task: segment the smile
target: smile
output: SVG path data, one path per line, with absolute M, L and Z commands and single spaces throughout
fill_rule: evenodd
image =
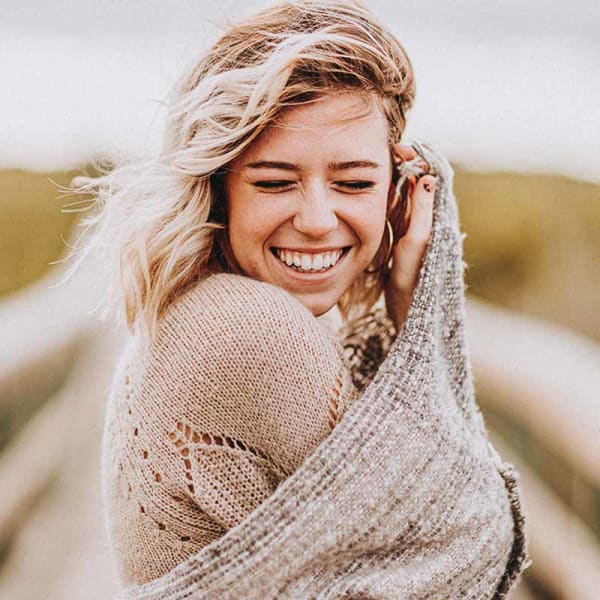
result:
M 304 273 L 319 272 L 324 272 L 333 268 L 344 254 L 349 250 L 349 247 L 345 247 L 327 251 L 315 253 L 302 252 L 290 250 L 282 248 L 271 248 L 272 253 L 285 265 L 298 272 Z

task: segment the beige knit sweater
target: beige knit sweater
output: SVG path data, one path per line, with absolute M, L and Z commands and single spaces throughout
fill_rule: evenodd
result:
M 120 362 L 107 410 L 102 471 L 107 523 L 123 590 L 119 598 L 502 598 L 527 564 L 521 508 L 514 473 L 492 448 L 473 397 L 471 377 L 464 346 L 462 262 L 449 165 L 442 163 L 444 185 L 438 186 L 432 239 L 407 321 L 397 336 L 381 310 L 336 338 L 295 299 L 279 288 L 233 274 L 212 275 L 180 297 L 162 320 L 156 340 L 147 346 L 133 336 Z

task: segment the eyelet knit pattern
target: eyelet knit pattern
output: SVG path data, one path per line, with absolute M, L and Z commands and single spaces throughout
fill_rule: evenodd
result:
M 103 483 L 107 522 L 122 583 L 121 599 L 217 598 L 222 599 L 394 599 L 503 598 L 529 562 L 516 474 L 491 447 L 475 398 L 465 342 L 462 248 L 449 163 L 426 145 L 427 158 L 439 175 L 434 208 L 433 231 L 409 314 L 400 332 L 390 330 L 380 312 L 338 340 L 293 297 L 275 286 L 230 274 L 211 275 L 178 299 L 162 320 L 156 340 L 146 345 L 134 335 L 120 362 L 107 410 L 103 450 Z

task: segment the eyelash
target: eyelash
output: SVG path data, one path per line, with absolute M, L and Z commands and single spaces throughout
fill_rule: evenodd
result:
M 289 187 L 295 182 L 292 181 L 279 180 L 281 181 L 258 181 L 253 184 L 255 187 L 274 190 Z M 358 191 L 372 188 L 374 186 L 374 182 L 368 181 L 346 181 L 342 182 L 336 182 L 337 185 L 348 188 L 349 189 Z

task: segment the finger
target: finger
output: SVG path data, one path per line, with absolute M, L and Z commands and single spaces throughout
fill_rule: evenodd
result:
M 409 241 L 424 242 L 428 240 L 431 233 L 433 213 L 433 202 L 437 180 L 436 176 L 426 175 L 420 178 L 416 184 L 413 191 L 412 196 L 410 220 L 407 232 L 404 237 Z
M 406 161 L 414 159 L 417 155 L 416 151 L 410 146 L 405 144 L 397 143 L 393 145 L 393 152 L 395 160 L 398 162 Z
M 397 292 L 412 292 L 416 282 L 423 258 L 431 233 L 433 217 L 433 202 L 436 180 L 434 176 L 427 175 L 420 178 L 416 185 L 413 193 L 409 196 L 410 206 L 410 217 L 408 229 L 405 235 L 400 238 L 394 248 L 391 281 Z

